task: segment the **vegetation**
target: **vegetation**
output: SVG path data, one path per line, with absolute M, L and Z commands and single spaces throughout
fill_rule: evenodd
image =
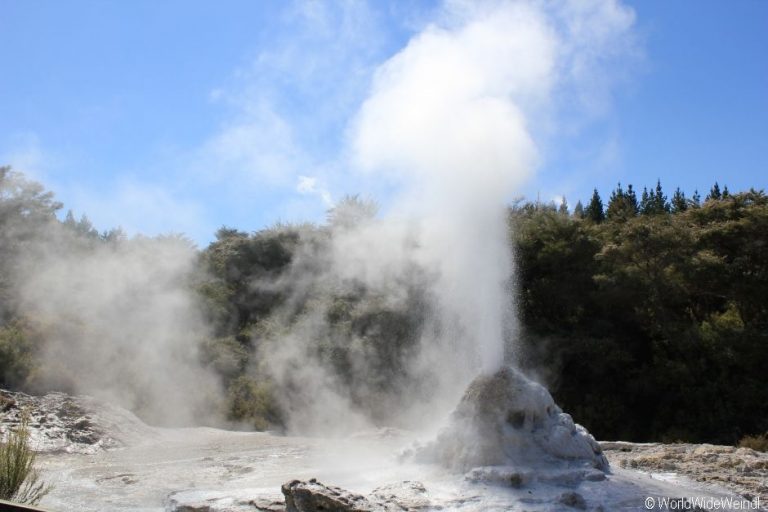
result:
M 659 181 L 651 189 L 617 185 L 604 203 L 598 190 L 574 207 L 526 203 L 509 208 L 510 240 L 517 258 L 521 327 L 516 356 L 523 366 L 545 380 L 559 403 L 599 438 L 644 441 L 674 440 L 732 443 L 768 432 L 768 387 L 764 377 L 768 356 L 768 199 L 762 191 L 731 192 L 716 183 L 702 201 L 697 190 L 689 197 L 679 188 L 669 197 Z M 276 383 L 263 361 L 264 354 L 280 350 L 285 329 L 303 328 L 307 335 L 306 351 L 293 357 L 314 357 L 335 375 L 351 401 L 376 419 L 388 404 L 429 390 L 429 385 L 410 376 L 407 362 L 429 317 L 428 269 L 414 268 L 397 287 L 405 292 L 399 301 L 386 300 L 386 294 L 354 280 L 329 278 L 329 247 L 335 237 L 375 217 L 375 204 L 350 196 L 330 212 L 326 225 L 280 225 L 254 233 L 221 227 L 214 241 L 201 251 L 190 283 L 213 330 L 209 338 L 197 340 L 200 362 L 218 375 L 225 390 L 220 402 L 230 420 L 260 429 L 281 427 L 286 419 L 285 396 L 294 395 L 302 382 Z M 36 238 L 50 237 L 52 232 L 90 248 L 125 238 L 119 229 L 99 234 L 86 218 L 55 217 L 61 206 L 38 185 L 4 167 L 0 177 L 0 386 L 29 388 L 41 372 L 38 355 L 46 340 L 19 308 L 13 292 L 14 264 Z
M 281 409 L 276 402 L 275 397 L 267 383 L 257 381 L 244 375 L 242 375 L 232 381 L 228 389 L 228 419 L 237 422 L 243 422 L 258 430 L 266 430 L 276 425 L 281 425 L 283 421 Z
M 768 429 L 768 389 L 764 377 L 768 348 L 768 196 L 757 191 L 723 195 L 716 186 L 702 205 L 696 199 L 682 203 L 683 193 L 678 190 L 673 197 L 678 204 L 669 205 L 659 183 L 637 203 L 631 188 L 616 187 L 608 205 L 606 218 L 563 215 L 552 205 L 527 205 L 512 212 L 513 236 L 518 249 L 523 330 L 524 364 L 548 376 L 557 401 L 599 438 L 638 440 L 680 440 L 734 443 L 744 435 Z
M 9 432 L 5 441 L 0 443 L 0 499 L 35 505 L 51 490 L 52 486 L 41 481 L 39 473 L 35 466 L 35 452 L 29 447 L 28 440 L 29 435 L 28 426 L 28 417 L 23 416 L 20 424 Z
M 742 438 L 739 442 L 739 447 L 749 448 L 758 451 L 764 452 L 768 452 L 768 432 L 763 434 L 751 436 L 746 436 Z
M 8 386 L 13 387 L 26 382 L 32 374 L 35 363 L 34 358 L 34 346 L 30 339 L 31 333 L 29 329 L 15 324 L 8 324 L 0 327 L 0 386 Z

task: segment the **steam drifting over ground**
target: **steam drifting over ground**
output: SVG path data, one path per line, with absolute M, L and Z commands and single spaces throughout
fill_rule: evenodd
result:
M 406 308 L 416 295 L 422 312 L 418 343 L 397 365 L 404 382 L 399 390 L 389 390 L 384 421 L 410 424 L 439 423 L 477 372 L 491 372 L 514 359 L 515 315 L 512 299 L 513 259 L 509 249 L 505 205 L 533 171 L 540 157 L 536 139 L 553 130 L 550 124 L 565 100 L 571 110 L 592 108 L 611 83 L 605 67 L 630 48 L 633 11 L 616 2 L 549 3 L 533 2 L 445 2 L 434 21 L 413 37 L 403 49 L 377 68 L 369 95 L 348 127 L 348 151 L 351 167 L 359 170 L 367 181 L 393 183 L 398 192 L 389 214 L 379 219 L 341 203 L 333 214 L 353 220 L 331 225 L 330 245 L 319 259 L 328 263 L 318 271 L 327 288 L 346 293 L 362 290 L 369 299 Z M 329 422 L 319 418 L 336 418 L 346 403 L 355 410 L 353 394 L 326 365 L 315 360 L 305 341 L 314 333 L 326 331 L 329 302 L 316 301 L 302 321 L 293 325 L 274 350 L 264 354 L 277 381 L 285 384 L 301 375 L 302 389 L 312 391 L 292 417 L 306 416 L 300 429 Z M 380 363 L 379 356 L 366 348 L 366 339 L 349 339 L 357 349 L 359 371 L 363 373 Z M 308 277 L 298 271 L 292 277 L 302 282 Z M 294 268 L 308 268 L 300 259 Z
M 48 340 L 45 346 L 44 363 L 47 370 L 39 385 L 94 395 L 137 412 L 148 421 L 155 424 L 187 425 L 213 422 L 218 412 L 211 405 L 214 397 L 222 392 L 214 375 L 202 369 L 198 361 L 197 346 L 207 330 L 190 289 L 190 282 L 195 253 L 189 242 L 177 237 L 139 238 L 106 244 L 83 244 L 52 225 L 48 239 L 33 246 L 20 266 L 22 308 L 34 318 L 41 319 Z
M 447 1 L 434 12 L 434 20 L 413 36 L 405 47 L 377 67 L 367 97 L 348 123 L 346 145 L 338 159 L 355 171 L 355 179 L 362 184 L 390 184 L 397 194 L 380 217 L 371 201 L 352 200 L 335 203 L 327 226 L 319 229 L 296 228 L 299 237 L 288 270 L 250 283 L 253 290 L 269 290 L 286 299 L 250 333 L 257 358 L 253 371 L 270 377 L 290 431 L 315 433 L 348 432 L 373 423 L 409 426 L 439 425 L 477 372 L 489 373 L 514 360 L 516 323 L 513 300 L 513 257 L 510 253 L 505 206 L 535 169 L 559 111 L 592 113 L 607 102 L 615 62 L 632 52 L 633 11 L 616 1 L 557 2 L 515 1 L 464 2 Z M 196 255 L 190 244 L 176 238 L 118 240 L 92 247 L 70 240 L 55 229 L 27 248 L 17 268 L 22 309 L 42 321 L 47 338 L 46 359 L 53 370 L 38 377 L 43 384 L 98 395 L 130 408 L 152 423 L 217 422 L 218 411 L 211 397 L 223 394 L 217 376 L 199 364 L 198 341 L 213 334 L 200 313 L 191 282 Z M 302 176 L 300 191 L 318 193 L 326 204 L 332 195 L 310 176 Z

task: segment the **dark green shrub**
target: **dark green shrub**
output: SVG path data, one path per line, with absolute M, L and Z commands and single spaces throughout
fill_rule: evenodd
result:
M 0 327 L 0 386 L 7 387 L 16 387 L 23 386 L 32 372 L 34 365 L 34 354 L 33 345 L 28 334 L 16 325 Z

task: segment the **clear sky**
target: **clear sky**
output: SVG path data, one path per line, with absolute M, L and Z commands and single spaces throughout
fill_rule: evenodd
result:
M 332 201 L 350 192 L 368 195 L 387 205 L 388 183 L 373 184 L 346 171 L 350 123 L 368 94 L 376 69 L 438 17 L 441 2 L 185 1 L 52 1 L 0 0 L 0 160 L 44 183 L 75 215 L 87 214 L 100 230 L 120 225 L 132 233 L 184 232 L 203 245 L 221 224 L 254 231 L 278 221 L 321 220 Z M 703 196 L 715 180 L 735 191 L 751 187 L 768 189 L 768 1 L 640 0 L 624 3 L 634 11 L 630 49 L 601 72 L 607 76 L 594 86 L 608 91 L 587 109 L 563 109 L 547 118 L 557 129 L 540 130 L 538 167 L 519 194 L 545 200 L 565 195 L 571 204 L 588 197 L 596 186 L 605 198 L 617 182 L 652 186 L 659 177 L 669 194 L 678 185 L 690 194 L 697 187 Z

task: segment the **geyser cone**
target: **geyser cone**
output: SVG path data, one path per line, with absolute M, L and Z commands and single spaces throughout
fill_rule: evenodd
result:
M 571 417 L 559 408 L 548 391 L 542 386 L 530 380 L 514 368 L 505 367 L 492 374 L 481 375 L 470 384 L 452 415 L 448 425 L 432 443 L 417 451 L 417 460 L 437 462 L 454 469 L 464 471 L 481 466 L 558 466 L 571 467 L 575 466 L 592 467 L 606 472 L 610 467 L 598 443 L 583 427 L 574 423 Z

